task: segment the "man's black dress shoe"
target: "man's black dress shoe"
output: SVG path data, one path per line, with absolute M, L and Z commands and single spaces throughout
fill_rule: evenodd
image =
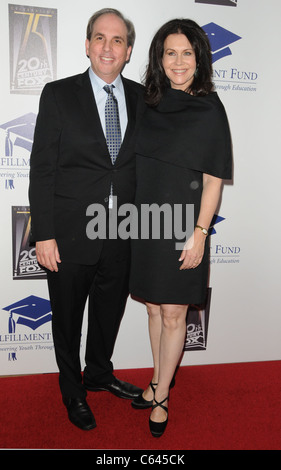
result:
M 136 409 L 145 409 L 150 408 L 153 404 L 153 400 L 150 401 L 145 399 L 141 393 L 139 396 L 132 401 L 131 406 Z M 155 383 L 150 382 L 150 384 L 149 384 L 153 392 L 154 395 L 155 393 L 155 389 L 154 387 L 158 385 Z
M 84 385 L 87 390 L 92 391 L 108 391 L 120 398 L 129 399 L 134 399 L 144 391 L 142 389 L 131 384 L 120 380 L 113 376 L 113 381 L 109 383 L 103 384 L 92 384 L 88 382 L 84 378 Z
M 92 429 L 96 427 L 96 422 L 90 408 L 87 403 L 85 399 L 81 398 L 73 398 L 63 397 L 63 402 L 67 408 L 69 420 L 76 426 L 84 430 L 88 430 Z

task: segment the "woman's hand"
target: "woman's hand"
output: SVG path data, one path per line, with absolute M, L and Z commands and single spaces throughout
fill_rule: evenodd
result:
M 183 261 L 179 269 L 182 270 L 189 269 L 193 269 L 197 267 L 201 262 L 204 254 L 205 244 L 206 237 L 201 230 L 195 230 L 193 234 L 190 238 L 186 243 L 179 259 L 179 261 Z
M 201 227 L 209 227 L 214 214 L 219 202 L 221 191 L 222 181 L 221 179 L 208 174 L 203 174 L 203 188 L 199 216 L 196 223 Z M 199 228 L 195 228 L 193 235 L 186 243 L 179 259 L 182 263 L 180 267 L 180 270 L 196 268 L 201 262 L 203 257 L 205 246 L 206 236 Z

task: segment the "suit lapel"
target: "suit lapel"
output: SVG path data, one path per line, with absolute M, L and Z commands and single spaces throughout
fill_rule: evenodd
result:
M 85 115 L 87 121 L 87 125 L 95 135 L 100 144 L 102 148 L 103 153 L 107 153 L 109 158 L 110 158 L 105 138 L 100 120 L 98 111 L 92 87 L 89 76 L 88 69 L 84 74 L 80 75 L 77 80 L 77 96 L 82 108 Z
M 124 89 L 126 102 L 127 112 L 128 121 L 126 130 L 116 163 L 117 163 L 119 157 L 121 157 L 130 139 L 131 139 L 135 129 L 136 121 L 137 96 L 133 89 L 128 85 L 126 79 L 122 78 Z

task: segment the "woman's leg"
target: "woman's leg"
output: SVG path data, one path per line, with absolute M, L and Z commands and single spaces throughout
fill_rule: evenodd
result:
M 162 324 L 159 351 L 159 372 L 157 389 L 155 395 L 156 400 L 160 402 L 169 396 L 169 387 L 182 353 L 186 334 L 186 323 L 187 305 L 175 305 L 161 304 L 160 309 Z M 161 422 L 167 420 L 167 413 L 160 407 L 156 407 L 152 412 L 150 417 L 152 421 Z M 163 404 L 167 407 L 167 400 Z
M 159 369 L 159 357 L 160 341 L 162 326 L 162 322 L 160 310 L 160 305 L 150 303 L 146 303 L 148 316 L 149 333 L 154 367 L 153 376 L 151 381 L 154 385 L 158 383 Z M 143 392 L 143 396 L 145 400 L 149 401 L 153 400 L 153 392 L 150 386 Z

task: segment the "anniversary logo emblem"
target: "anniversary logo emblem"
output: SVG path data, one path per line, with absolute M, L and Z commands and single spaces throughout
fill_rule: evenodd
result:
M 207 348 L 208 327 L 209 323 L 209 318 L 211 295 L 211 288 L 208 288 L 207 291 L 205 303 L 202 305 L 190 305 L 188 310 L 187 317 L 187 332 L 184 347 L 184 351 L 206 350 Z
M 37 261 L 35 250 L 35 246 L 30 246 L 29 241 L 31 220 L 29 207 L 12 207 L 12 226 L 13 248 L 13 280 L 24 279 L 42 279 L 46 277 L 45 271 L 40 266 Z
M 33 94 L 39 94 L 46 83 L 56 79 L 57 20 L 57 10 L 54 9 L 19 5 L 9 5 L 10 58 L 10 93 Z

